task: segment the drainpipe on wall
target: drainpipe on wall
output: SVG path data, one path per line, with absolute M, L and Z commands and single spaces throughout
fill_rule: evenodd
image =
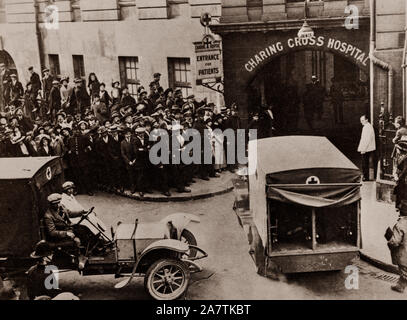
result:
M 34 6 L 35 8 L 35 23 L 36 35 L 38 47 L 39 56 L 40 66 L 40 71 L 41 73 L 45 66 L 44 59 L 44 54 L 43 45 L 41 37 L 41 33 L 39 23 L 39 4 L 38 0 L 35 0 Z
M 407 76 L 406 72 L 407 72 L 406 68 L 407 68 L 406 62 L 407 48 L 407 11 L 406 13 L 406 23 L 405 34 L 406 32 L 405 38 L 405 42 L 403 52 L 402 71 L 403 94 L 403 118 L 406 119 L 407 111 Z M 407 124 L 407 119 L 406 122 Z
M 371 67 L 371 73 L 370 77 L 371 81 L 371 119 L 373 122 L 374 100 L 374 96 L 373 92 L 374 84 L 374 67 L 375 65 L 387 71 L 388 75 L 388 104 L 387 111 L 389 115 L 389 121 L 393 121 L 393 101 L 394 97 L 393 88 L 394 74 L 393 67 L 389 64 L 378 58 L 374 54 L 376 47 L 376 5 L 376 0 L 370 0 L 370 8 L 371 24 L 370 47 L 370 51 L 369 55 Z

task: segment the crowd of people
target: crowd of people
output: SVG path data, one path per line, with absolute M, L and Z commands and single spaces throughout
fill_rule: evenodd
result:
M 155 189 L 170 197 L 170 188 L 175 188 L 179 192 L 192 192 L 188 187 L 198 178 L 208 180 L 212 177 L 219 177 L 219 172 L 227 169 L 234 170 L 234 165 L 227 166 L 224 149 L 226 142 L 223 136 L 212 129 L 239 129 L 240 123 L 235 105 L 219 109 L 212 103 L 208 103 L 207 99 L 198 102 L 193 95 L 184 98 L 181 89 L 164 89 L 160 84 L 160 73 L 155 73 L 147 91 L 143 86 L 139 86 L 136 95 L 130 94 L 129 89 L 118 81 L 113 82 L 110 94 L 106 89 L 106 84 L 99 81 L 95 73 L 91 73 L 87 81 L 75 79 L 72 86 L 68 77 L 58 79 L 51 75 L 49 69 L 44 69 L 41 77 L 30 66 L 29 71 L 31 76 L 25 90 L 15 74 L 3 73 L 3 100 L 6 106 L 4 112 L 0 112 L 0 157 L 20 157 L 59 156 L 63 158 L 66 178 L 74 181 L 80 192 L 91 195 L 99 185 L 123 192 L 126 187 L 133 193 L 139 192 L 141 197 Z M 150 141 L 150 133 L 155 129 L 162 129 L 170 135 L 176 130 L 181 149 L 189 143 L 178 133 L 189 128 L 195 128 L 202 136 L 210 139 L 213 152 L 211 164 L 170 164 L 162 163 L 154 165 L 149 161 L 148 153 L 154 142 Z

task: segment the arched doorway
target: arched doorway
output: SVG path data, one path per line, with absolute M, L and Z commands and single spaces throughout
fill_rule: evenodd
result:
M 358 162 L 357 146 L 359 141 L 361 128 L 359 120 L 362 114 L 369 114 L 369 75 L 357 65 L 345 57 L 329 51 L 307 49 L 305 50 L 293 51 L 275 58 L 261 69 L 251 82 L 248 88 L 249 96 L 249 113 L 256 112 L 261 105 L 273 105 L 273 112 L 275 119 L 275 126 L 279 135 L 320 135 L 325 136 L 329 139 L 343 152 L 354 161 Z M 304 101 L 309 90 L 307 86 L 310 82 L 313 75 L 317 76 L 324 93 L 322 109 L 315 107 L 314 114 L 310 118 L 309 111 L 304 108 Z M 341 91 L 342 108 L 338 108 L 336 103 L 336 116 L 332 94 L 337 88 Z M 343 110 L 343 120 L 340 114 Z
M 5 106 L 5 102 L 4 95 L 6 94 L 7 88 L 7 82 L 10 81 L 10 75 L 12 74 L 16 74 L 18 79 L 18 74 L 16 66 L 11 56 L 7 51 L 1 50 L 0 51 L 0 111 L 4 111 Z
M 0 64 L 5 64 L 6 69 L 10 70 L 11 72 L 17 74 L 17 69 L 15 65 L 14 61 L 11 56 L 8 52 L 4 50 L 0 50 Z

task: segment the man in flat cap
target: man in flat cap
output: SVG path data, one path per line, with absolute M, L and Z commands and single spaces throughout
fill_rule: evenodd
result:
M 59 81 L 57 80 L 53 80 L 52 83 L 52 87 L 49 96 L 48 105 L 49 107 L 48 114 L 50 117 L 51 121 L 54 121 L 57 113 L 61 110 L 61 92 L 59 86 Z
M 161 75 L 161 74 L 157 72 L 158 73 L 154 73 L 153 78 L 154 78 L 153 82 L 155 83 L 157 88 L 161 87 L 160 83 Z
M 53 85 L 54 77 L 50 74 L 50 70 L 48 68 L 44 68 L 42 72 L 43 75 L 42 80 L 43 95 L 43 99 L 48 102 L 49 100 L 49 96 Z
M 28 70 L 30 74 L 30 82 L 32 86 L 32 93 L 36 99 L 38 95 L 38 91 L 42 89 L 42 85 L 41 83 L 40 76 L 35 72 L 33 67 L 31 65 Z

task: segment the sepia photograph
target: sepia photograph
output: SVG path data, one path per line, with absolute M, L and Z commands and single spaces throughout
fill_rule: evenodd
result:
M 407 0 L 0 0 L 0 300 L 115 300 L 138 301 L 158 319 L 251 316 L 257 301 L 288 300 L 406 300 L 407 280 Z

